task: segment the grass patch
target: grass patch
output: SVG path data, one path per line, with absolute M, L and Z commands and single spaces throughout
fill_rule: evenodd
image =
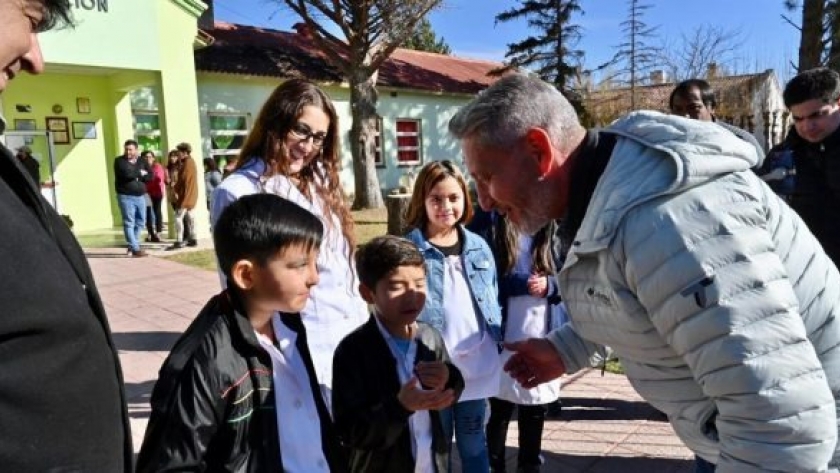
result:
M 605 367 L 605 371 L 610 373 L 619 374 L 625 374 L 622 366 L 619 360 L 614 358 L 610 358 L 606 363 Z
M 162 258 L 164 259 L 211 271 L 217 271 L 218 269 L 217 263 L 214 250 L 211 249 L 207 250 L 187 251 L 178 253 Z
M 356 211 L 352 212 L 355 223 L 355 237 L 358 244 L 366 243 L 374 237 L 384 235 L 387 230 L 387 213 L 385 208 Z M 164 257 L 164 259 L 211 271 L 217 271 L 217 264 L 214 252 L 211 248 L 207 250 L 185 251 Z

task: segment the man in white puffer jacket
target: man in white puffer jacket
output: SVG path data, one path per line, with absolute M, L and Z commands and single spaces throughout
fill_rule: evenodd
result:
M 600 346 L 610 346 L 619 357 L 631 382 L 644 399 L 666 414 L 680 438 L 717 473 L 772 471 L 788 472 L 837 471 L 838 399 L 840 388 L 840 274 L 800 218 L 749 170 L 759 161 L 754 148 L 725 129 L 709 123 L 651 112 L 633 113 L 604 130 L 584 130 L 570 104 L 551 85 L 519 74 L 501 79 L 464 108 L 450 121 L 450 131 L 462 141 L 465 163 L 476 182 L 480 205 L 504 212 L 524 231 L 533 232 L 552 219 L 561 219 L 562 232 L 555 237 L 556 255 L 566 255 L 558 279 L 571 321 L 545 338 L 510 344 L 517 353 L 505 368 L 527 387 L 585 368 Z

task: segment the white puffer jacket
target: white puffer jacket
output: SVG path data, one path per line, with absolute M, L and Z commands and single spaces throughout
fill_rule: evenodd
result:
M 717 473 L 767 471 L 795 472 L 837 470 L 838 399 L 840 381 L 840 274 L 800 219 L 750 169 L 758 160 L 751 146 L 717 125 L 649 112 L 635 112 L 604 131 L 620 135 L 608 165 L 598 183 L 568 258 L 558 278 L 572 322 L 549 335 L 570 373 L 584 368 L 600 344 L 610 346 L 618 355 L 632 384 L 647 401 L 668 415 L 675 430 L 688 447 L 717 466 Z

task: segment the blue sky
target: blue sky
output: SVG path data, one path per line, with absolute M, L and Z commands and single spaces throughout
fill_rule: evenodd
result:
M 773 68 L 782 82 L 793 75 L 788 65 L 791 61 L 796 62 L 798 47 L 798 30 L 783 20 L 781 14 L 787 14 L 783 7 L 783 0 L 642 0 L 651 6 L 644 14 L 644 21 L 650 26 L 658 26 L 657 35 L 674 44 L 682 34 L 689 33 L 701 25 L 713 25 L 740 32 L 743 43 L 738 53 L 735 66 L 738 72 L 753 72 Z M 507 44 L 523 39 L 530 34 L 525 20 L 495 25 L 494 16 L 518 4 L 515 0 L 447 0 L 440 9 L 432 13 L 430 19 L 437 34 L 443 37 L 457 56 L 503 60 Z M 627 16 L 627 0 L 580 0 L 584 13 L 575 22 L 583 27 L 583 37 L 578 47 L 586 53 L 585 64 L 590 67 L 604 62 L 614 55 L 616 46 L 623 42 L 620 24 Z M 290 31 L 297 19 L 287 10 L 280 8 L 282 0 L 215 0 L 217 19 Z M 793 13 L 792 18 L 798 22 L 800 15 Z

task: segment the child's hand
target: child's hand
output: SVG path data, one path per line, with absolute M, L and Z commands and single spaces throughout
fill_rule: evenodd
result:
M 424 388 L 432 390 L 444 390 L 449 377 L 449 370 L 445 363 L 440 361 L 426 362 L 420 361 L 415 366 L 415 374 Z
M 546 297 L 548 290 L 548 280 L 547 276 L 540 274 L 532 274 L 529 278 L 527 282 L 527 286 L 529 294 L 534 297 L 542 298 Z
M 455 400 L 455 393 L 450 389 L 444 391 L 438 390 L 425 390 L 420 387 L 417 377 L 413 377 L 401 387 L 397 397 L 399 402 L 409 411 L 430 410 L 439 410 L 450 406 Z

